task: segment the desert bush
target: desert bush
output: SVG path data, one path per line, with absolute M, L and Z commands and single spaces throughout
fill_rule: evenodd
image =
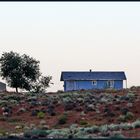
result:
M 0 117 L 0 121 L 7 121 L 7 117 L 1 116 Z
M 99 127 L 99 131 L 102 133 L 104 133 L 108 131 L 108 125 L 102 125 Z
M 135 94 L 131 92 L 130 91 L 127 95 L 127 97 L 132 98 L 136 97 L 135 96 Z
M 118 119 L 118 121 L 123 122 L 127 121 L 126 120 L 125 116 L 124 115 L 120 115 Z
M 8 117 L 7 122 L 11 123 L 15 123 L 20 122 L 23 120 L 19 118 L 9 118 Z
M 0 100 L 0 106 L 4 106 L 8 104 L 9 102 L 6 100 Z
M 124 116 L 125 114 L 126 116 L 127 112 L 129 112 L 129 109 L 127 108 L 122 108 L 121 111 Z
M 82 133 L 84 132 L 79 131 L 75 134 L 74 135 L 73 137 L 76 138 L 82 138 L 86 135 Z
M 67 114 L 64 114 L 60 116 L 58 120 L 58 124 L 65 124 L 67 121 Z
M 95 111 L 95 108 L 93 104 L 88 104 L 85 106 L 85 110 L 88 111 Z
M 94 125 L 92 127 L 88 127 L 84 130 L 88 133 L 94 133 L 99 132 L 99 126 Z
M 7 95 L 2 98 L 5 100 L 10 100 L 8 101 L 12 100 L 16 100 L 19 101 L 20 100 L 20 96 L 14 95 Z
M 58 90 L 57 93 L 64 93 L 64 91 L 62 90 Z
M 9 102 L 12 104 L 18 104 L 18 101 L 13 99 L 12 98 Z
M 48 135 L 47 138 L 64 138 L 62 139 L 67 138 L 69 138 L 67 137 L 71 134 L 69 134 L 69 130 L 67 129 L 62 129 L 60 130 L 51 130 Z
M 128 123 L 122 123 L 119 125 L 120 129 L 125 130 L 129 130 L 133 128 L 132 124 Z
M 109 130 L 114 131 L 120 130 L 119 129 L 119 125 L 117 124 L 112 124 L 108 125 Z
M 116 132 L 112 134 L 113 135 L 109 137 L 112 139 L 122 138 L 126 138 L 125 137 L 122 133 L 121 135 L 121 132 Z
M 30 131 L 25 131 L 24 133 L 24 137 L 27 138 L 31 138 L 35 136 L 40 137 L 46 137 L 48 135 L 48 131 L 44 130 L 28 130 Z
M 45 113 L 41 111 L 37 113 L 37 117 L 40 119 L 43 119 L 45 117 Z
M 87 125 L 89 123 L 87 121 L 83 120 L 82 120 L 78 123 L 81 125 Z
M 130 120 L 134 118 L 134 114 L 131 112 L 127 112 L 126 117 L 125 115 L 126 120 Z
M 132 123 L 133 128 L 140 128 L 140 120 L 136 120 L 136 121 Z
M 7 135 L 6 130 L 2 129 L 0 129 L 0 136 L 6 136 Z

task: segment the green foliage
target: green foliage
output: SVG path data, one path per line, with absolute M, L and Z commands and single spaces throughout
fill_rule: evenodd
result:
M 29 137 L 27 138 L 35 136 L 41 137 L 44 137 L 48 135 L 48 131 L 44 130 L 28 130 L 30 131 L 25 131 L 24 133 L 24 137 Z
M 129 120 L 133 119 L 134 115 L 132 112 L 127 112 L 126 116 L 124 117 L 128 120 Z
M 20 96 L 14 95 L 7 95 L 2 98 L 5 100 L 10 100 L 8 101 L 12 100 L 16 100 L 19 101 L 20 100 Z
M 136 120 L 136 121 L 132 123 L 133 128 L 140 128 L 140 120 Z
M 111 124 L 108 126 L 109 130 L 114 131 L 120 130 L 119 129 L 119 125 L 117 124 Z
M 6 100 L 1 100 L 0 98 L 0 106 L 4 106 L 8 104 L 8 101 Z
M 43 119 L 45 117 L 45 113 L 40 111 L 41 112 L 38 112 L 37 116 L 39 119 Z
M 19 54 L 12 51 L 7 53 L 8 52 L 3 53 L 0 59 L 1 71 L 1 75 L 4 80 L 5 78 L 7 82 L 10 87 L 16 88 L 17 93 L 18 92 L 18 88 L 24 89 L 26 90 L 30 90 L 30 82 L 35 81 L 38 77 L 40 75 L 39 68 L 39 61 L 37 61 L 31 57 L 28 57 L 30 56 L 23 54 L 25 55 L 19 55 Z
M 121 123 L 119 126 L 120 129 L 124 130 L 128 130 L 133 128 L 133 126 L 129 123 Z
M 87 125 L 89 123 L 87 121 L 83 120 L 82 120 L 78 123 L 81 125 Z
M 132 120 L 134 118 L 134 114 L 131 112 L 127 112 L 127 114 L 125 115 L 120 115 L 118 119 L 118 121 L 122 122 L 126 122 L 128 120 Z
M 119 132 L 116 133 L 112 135 L 114 136 L 109 137 L 112 139 L 116 139 L 117 137 L 117 139 L 121 138 L 125 138 L 125 136 Z
M 136 97 L 135 96 L 135 94 L 131 92 L 130 91 L 127 95 L 127 97 L 132 98 Z
M 42 92 L 41 93 L 45 92 L 45 89 L 51 86 L 49 85 L 54 83 L 50 83 L 51 79 L 52 81 L 52 76 L 39 76 L 37 80 L 36 81 L 32 83 L 31 88 L 31 92 L 38 93 Z
M 93 125 L 93 126 L 85 128 L 85 131 L 88 133 L 94 133 L 99 132 L 99 126 Z
M 58 124 L 65 124 L 67 121 L 67 114 L 64 114 L 60 116 L 58 122 Z
M 124 115 L 120 115 L 118 119 L 118 121 L 123 122 L 127 121 L 126 120 L 125 116 Z
M 48 138 L 64 138 L 62 139 L 68 138 L 69 134 L 69 130 L 68 129 L 64 129 L 60 130 L 54 129 L 56 130 L 51 130 L 47 137 Z
M 99 131 L 102 133 L 104 133 L 108 131 L 108 125 L 103 125 L 99 127 Z

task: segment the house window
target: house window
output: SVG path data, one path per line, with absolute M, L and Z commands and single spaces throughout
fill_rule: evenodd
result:
M 92 85 L 95 85 L 93 86 L 97 85 L 97 81 L 95 79 L 93 82 L 92 80 Z
M 114 81 L 112 80 L 108 81 L 107 80 L 107 84 L 108 88 L 113 88 L 114 86 Z

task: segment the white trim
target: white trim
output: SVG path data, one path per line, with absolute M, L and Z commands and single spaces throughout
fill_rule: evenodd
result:
M 114 86 L 114 80 L 108 80 L 107 83 L 109 86 L 108 82 L 110 82 L 110 87 L 108 88 L 113 88 Z
M 97 84 L 97 80 L 93 80 L 92 83 L 92 85 L 96 86 Z

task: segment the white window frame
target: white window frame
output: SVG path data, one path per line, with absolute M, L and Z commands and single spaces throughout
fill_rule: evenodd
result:
M 110 81 L 110 87 L 108 88 L 113 88 L 114 86 L 114 80 L 108 80 L 107 82 L 108 86 Z
M 92 83 L 92 85 L 96 86 L 97 84 L 97 80 L 93 80 Z

